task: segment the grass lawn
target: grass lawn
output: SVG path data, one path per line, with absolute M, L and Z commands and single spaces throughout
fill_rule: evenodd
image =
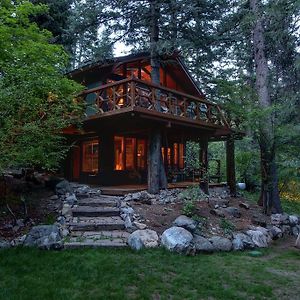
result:
M 53 252 L 48 252 L 35 249 L 10 249 L 0 251 L 0 299 L 10 300 L 15 299 L 150 299 L 299 299 L 300 291 L 299 279 L 300 275 L 300 251 L 295 249 L 285 250 L 279 247 L 263 250 L 264 255 L 260 257 L 250 257 L 248 252 L 232 253 L 222 253 L 210 255 L 199 255 L 195 257 L 188 257 L 170 253 L 160 249 L 145 251 L 136 253 L 128 249 L 98 250 L 94 249 Z

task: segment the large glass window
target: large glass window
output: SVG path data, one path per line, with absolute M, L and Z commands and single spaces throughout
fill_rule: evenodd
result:
M 146 142 L 145 140 L 128 137 L 114 136 L 114 152 L 115 150 L 114 158 L 115 156 L 114 165 L 114 170 L 123 170 L 144 169 L 146 166 Z
M 82 158 L 82 168 L 83 172 L 89 172 L 94 173 L 98 172 L 99 147 L 97 139 L 93 140 L 85 141 L 82 144 L 83 153 Z
M 124 139 L 123 137 L 115 136 L 114 139 L 115 156 L 114 165 L 114 169 L 117 170 L 124 170 Z

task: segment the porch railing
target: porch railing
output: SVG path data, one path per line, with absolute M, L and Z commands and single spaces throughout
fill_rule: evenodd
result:
M 88 109 L 88 115 L 100 115 L 127 108 L 141 108 L 150 111 L 197 121 L 201 121 L 209 124 L 230 127 L 224 115 L 224 113 L 219 106 L 204 99 L 198 98 L 184 93 L 160 86 L 134 78 L 127 79 L 104 85 L 96 88 L 83 91 L 81 95 L 85 98 Z

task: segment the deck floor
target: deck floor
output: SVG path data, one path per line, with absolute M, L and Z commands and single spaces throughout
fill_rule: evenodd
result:
M 141 191 L 147 189 L 147 184 L 137 184 L 135 185 L 128 185 L 108 186 L 103 186 L 102 185 L 101 190 L 104 195 L 111 195 L 122 196 L 128 193 L 132 193 Z M 168 185 L 168 189 L 182 188 L 186 188 L 190 186 L 198 185 L 200 183 L 196 182 L 188 181 L 182 181 L 184 182 L 170 183 Z M 224 186 L 227 184 L 225 183 L 211 183 L 210 185 L 211 187 L 216 186 Z

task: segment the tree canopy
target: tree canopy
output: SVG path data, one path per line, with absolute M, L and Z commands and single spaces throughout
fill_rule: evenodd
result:
M 63 47 L 56 44 L 50 44 L 52 37 L 50 32 L 40 28 L 30 20 L 34 17 L 47 11 L 47 7 L 43 5 L 34 5 L 28 1 L 19 1 L 15 2 L 1 0 L 0 11 L 0 135 L 0 169 L 19 166 L 36 167 L 49 169 L 57 168 L 66 150 L 61 133 L 62 129 L 77 121 L 81 111 L 80 106 L 73 98 L 81 89 L 80 85 L 68 79 L 63 75 L 68 59 Z

